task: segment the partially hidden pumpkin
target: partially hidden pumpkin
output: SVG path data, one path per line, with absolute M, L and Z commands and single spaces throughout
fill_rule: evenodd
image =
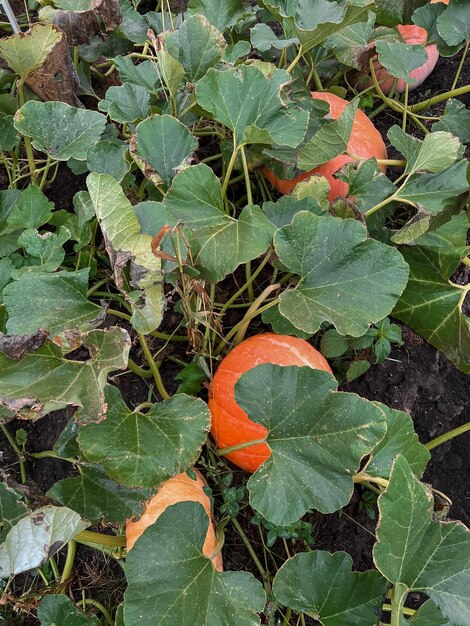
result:
M 414 80 L 408 85 L 409 92 L 420 86 L 433 70 L 439 57 L 439 53 L 436 44 L 429 44 L 425 49 L 427 56 L 427 61 L 421 66 L 411 71 L 409 77 Z M 427 32 L 424 28 L 414 25 L 399 25 L 396 27 L 404 42 L 409 45 L 422 45 L 426 44 L 427 38 Z M 374 62 L 375 73 L 381 89 L 384 94 L 388 95 L 392 88 L 395 79 L 386 71 L 376 58 Z M 372 79 L 369 74 L 358 72 L 353 76 L 352 82 L 359 91 L 365 89 L 373 84 Z M 395 93 L 404 93 L 406 86 L 406 82 L 402 79 L 398 79 L 395 89 Z
M 218 544 L 211 511 L 211 501 L 208 495 L 204 492 L 204 488 L 207 484 L 200 472 L 194 469 L 196 480 L 184 473 L 179 474 L 164 482 L 156 493 L 145 505 L 145 509 L 140 518 L 135 520 L 131 519 L 126 522 L 126 545 L 127 551 L 131 550 L 137 540 L 149 525 L 154 523 L 168 507 L 177 503 L 187 501 L 199 502 L 205 509 L 209 519 L 209 524 L 203 548 L 204 555 L 210 557 L 215 553 Z M 211 560 L 216 570 L 223 571 L 222 553 L 218 552 Z
M 209 406 L 212 418 L 211 431 L 219 449 L 235 446 L 247 442 L 262 439 L 266 436 L 267 430 L 264 426 L 251 420 L 245 412 L 236 402 L 234 390 L 236 383 L 244 373 L 260 364 L 271 363 L 282 366 L 304 366 L 332 372 L 325 358 L 307 342 L 299 338 L 271 333 L 264 333 L 246 339 L 233 349 L 221 362 L 210 385 L 209 396 Z M 239 467 L 249 472 L 254 472 L 271 454 L 266 442 L 247 447 L 229 454 L 225 457 Z
M 353 159 L 346 154 L 341 154 L 327 162 L 307 172 L 302 173 L 292 180 L 281 179 L 271 170 L 267 166 L 262 169 L 264 175 L 275 189 L 285 195 L 289 195 L 297 183 L 314 175 L 324 176 L 328 181 L 330 186 L 329 201 L 332 202 L 335 198 L 347 196 L 349 187 L 346 182 L 334 178 L 334 174 L 342 167 Z M 355 115 L 351 133 L 346 151 L 362 159 L 368 159 L 374 157 L 378 159 L 387 159 L 387 150 L 381 135 L 372 122 L 363 111 L 357 110 Z M 327 92 L 311 92 L 312 98 L 328 102 L 330 106 L 329 116 L 335 120 L 339 118 L 349 102 L 334 94 Z M 380 169 L 385 172 L 387 166 L 379 165 Z

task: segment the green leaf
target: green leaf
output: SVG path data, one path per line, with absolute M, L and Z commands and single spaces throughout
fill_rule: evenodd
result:
M 396 188 L 380 169 L 374 158 L 369 160 L 349 163 L 338 172 L 337 177 L 341 180 L 347 182 L 349 186 L 348 197 L 354 199 L 355 206 L 364 213 L 395 193 Z
M 7 218 L 8 228 L 5 232 L 12 232 L 21 229 L 34 229 L 39 227 L 48 222 L 52 216 L 52 211 L 54 208 L 54 203 L 49 201 L 48 199 L 36 185 L 29 185 L 26 189 L 22 191 L 15 203 L 12 206 Z
M 119 0 L 121 17 L 121 21 L 116 31 L 121 34 L 134 43 L 141 44 L 146 44 L 148 25 L 144 16 L 139 13 L 131 4 L 130 0 Z
M 365 359 L 357 360 L 352 362 L 348 368 L 346 372 L 346 382 L 351 382 L 361 376 L 369 370 L 371 365 L 369 361 Z
M 264 202 L 262 206 L 262 210 L 276 227 L 280 228 L 292 222 L 296 214 L 300 211 L 308 211 L 317 215 L 325 215 L 326 212 L 316 199 L 312 197 L 306 197 L 299 199 L 292 195 L 287 196 L 282 196 L 274 202 Z
M 135 66 L 131 57 L 125 56 L 115 56 L 112 60 L 119 74 L 120 79 L 123 84 L 129 83 L 134 85 L 141 86 L 151 93 L 155 91 L 156 84 L 160 82 L 154 61 L 149 60 L 145 60 Z
M 417 239 L 413 246 L 401 246 L 401 251 L 410 268 L 410 279 L 392 314 L 421 335 L 436 348 L 442 351 L 453 364 L 466 373 L 470 373 L 470 320 L 461 310 L 468 288 L 453 283 L 449 280 L 463 257 L 467 255 L 470 249 L 466 245 L 466 237 L 469 226 L 468 219 L 464 213 L 460 213 L 435 231 L 429 232 Z
M 262 313 L 262 320 L 264 324 L 270 325 L 272 329 L 276 334 L 285 335 L 290 335 L 305 339 L 311 338 L 312 334 L 304 332 L 298 329 L 286 318 L 280 314 L 278 304 L 268 309 Z
M 339 3 L 326 0 L 263 0 L 262 4 L 280 21 L 289 36 L 296 35 L 302 45 L 304 53 L 321 44 L 331 35 L 337 32 L 339 28 L 363 21 L 367 18 L 368 10 L 371 4 L 370 0 L 356 0 Z
M 157 51 L 157 58 L 161 79 L 163 83 L 173 98 L 184 80 L 185 72 L 183 65 L 169 54 L 165 49 Z
M 437 29 L 440 35 L 448 45 L 454 46 L 466 41 L 470 40 L 470 6 L 466 0 L 452 0 L 451 4 L 443 12 L 437 19 Z
M 145 334 L 154 330 L 161 324 L 163 303 L 163 283 L 160 260 L 151 252 L 152 237 L 141 233 L 140 225 L 131 205 L 118 182 L 107 174 L 91 173 L 87 178 L 87 185 L 106 244 L 106 248 L 113 266 L 116 285 L 133 305 L 132 324 L 136 331 Z M 130 286 L 139 291 L 139 300 L 135 302 L 126 291 L 123 276 L 126 261 L 130 261 Z
M 186 394 L 196 396 L 201 392 L 202 384 L 207 377 L 205 372 L 195 360 L 187 365 L 175 376 L 175 380 L 182 381 L 177 388 L 177 394 Z
M 433 520 L 433 500 L 430 489 L 418 481 L 405 458 L 398 455 L 393 467 L 388 487 L 378 500 L 380 520 L 377 530 L 377 540 L 373 550 L 374 562 L 381 573 L 394 585 L 403 584 L 410 591 L 424 592 L 441 610 L 444 615 L 456 626 L 464 626 L 470 622 L 470 598 L 468 592 L 470 577 L 470 532 L 461 522 L 437 522 Z
M 226 46 L 226 42 L 221 32 L 216 28 L 202 15 L 198 14 L 194 14 L 185 19 L 178 30 L 171 35 L 177 38 L 177 57 L 170 46 L 168 51 L 181 63 L 185 71 L 186 78 L 191 82 L 195 82 L 202 78 L 210 68 L 214 67 L 222 58 L 224 54 Z
M 249 13 L 249 9 L 244 7 L 242 0 L 225 0 L 223 3 L 218 0 L 189 0 L 186 13 L 190 15 L 197 14 L 201 14 L 215 27 L 221 32 L 233 27 L 242 18 Z
M 16 129 L 24 135 L 30 137 L 33 145 L 36 149 L 46 153 L 55 160 L 66 161 L 71 157 L 80 161 L 86 160 L 88 149 L 99 141 L 106 123 L 105 116 L 95 111 L 76 108 L 62 102 L 47 102 L 29 101 L 15 113 L 14 124 Z
M 124 143 L 120 144 L 107 140 L 99 141 L 99 142 L 88 150 L 87 157 L 87 167 L 90 172 L 108 174 L 114 177 L 116 180 L 121 181 L 130 170 L 131 166 L 126 157 L 128 153 L 128 146 Z
M 300 42 L 296 37 L 288 39 L 279 39 L 270 26 L 264 23 L 257 23 L 254 27 L 250 29 L 250 40 L 253 47 L 254 48 L 262 52 L 269 51 L 272 47 L 278 50 L 282 50 Z
M 31 272 L 26 273 L 18 280 L 9 284 L 4 291 L 4 303 L 9 316 L 7 324 L 8 334 L 23 335 L 36 332 L 39 327 L 46 330 L 52 335 L 58 335 L 66 330 L 77 329 L 84 331 L 96 326 L 100 313 L 100 307 L 88 301 L 86 297 L 88 282 L 89 268 L 75 272 L 64 271 L 53 273 Z
M 41 234 L 35 229 L 23 231 L 18 240 L 18 245 L 26 251 L 27 255 L 24 259 L 25 264 L 12 272 L 12 277 L 17 280 L 27 273 L 52 272 L 60 266 L 65 257 L 65 252 L 62 245 L 70 239 L 71 233 L 65 227 L 61 227 L 56 234 L 49 231 Z
M 417 435 L 414 430 L 413 419 L 405 412 L 390 408 L 379 402 L 378 405 L 384 413 L 387 421 L 387 430 L 385 436 L 373 451 L 364 471 L 373 476 L 389 478 L 394 459 L 399 453 L 407 460 L 413 472 L 417 478 L 421 478 L 431 457 L 430 453 L 425 446 L 420 443 Z
M 383 413 L 378 407 L 356 395 L 336 391 L 337 383 L 331 374 L 309 368 L 285 367 L 265 363 L 256 367 L 242 376 L 235 386 L 235 399 L 250 418 L 268 428 L 266 440 L 272 454 L 251 477 L 248 483 L 251 506 L 269 521 L 277 525 L 287 525 L 299 519 L 311 507 L 323 513 L 334 512 L 348 503 L 353 491 L 352 475 L 358 470 L 361 458 L 372 450 L 385 434 L 385 421 Z
M 0 150 L 7 151 L 11 151 L 20 144 L 20 138 L 14 126 L 13 121 L 13 116 L 0 113 Z
M 111 86 L 107 91 L 105 97 L 97 104 L 100 111 L 107 113 L 112 120 L 121 123 L 135 122 L 146 117 L 148 113 L 150 98 L 149 92 L 144 86 L 128 83 L 118 86 Z
M 82 336 L 83 346 L 90 351 L 91 358 L 87 361 L 71 361 L 63 358 L 61 348 L 48 341 L 38 350 L 17 361 L 12 360 L 0 353 L 0 366 L 2 373 L 0 380 L 0 406 L 25 419 L 37 419 L 53 411 L 69 406 L 77 407 L 75 418 L 82 423 L 104 419 L 107 410 L 103 390 L 107 380 L 107 375 L 112 371 L 125 369 L 130 347 L 130 339 L 126 330 L 118 328 L 112 328 L 106 331 L 96 330 Z
M 198 142 L 187 127 L 170 115 L 156 115 L 141 122 L 136 129 L 136 144 L 132 154 L 143 173 L 157 185 L 164 183 L 168 186 L 179 171 L 189 166 L 194 152 L 197 148 Z
M 403 626 L 407 626 L 409 624 L 413 624 L 413 626 L 452 626 L 452 624 L 445 618 L 437 607 L 431 600 L 428 600 L 419 607 L 408 621 L 403 620 Z
M 451 98 L 447 101 L 444 113 L 439 120 L 432 125 L 432 135 L 437 131 L 446 131 L 458 137 L 462 143 L 470 144 L 470 111 L 463 103 L 456 99 Z
M 37 612 L 37 616 L 40 622 L 41 626 L 100 626 L 99 618 L 95 616 L 88 617 L 78 609 L 69 597 L 65 595 L 56 595 L 48 594 L 43 597 Z
M 133 487 L 154 487 L 191 466 L 197 459 L 210 427 L 210 415 L 206 404 L 201 400 L 180 394 L 154 405 L 145 413 L 129 410 L 117 388 L 109 386 L 105 390 L 105 401 L 108 408 L 106 420 L 98 424 L 91 424 L 81 429 L 79 436 L 79 444 L 83 454 L 91 462 L 102 464 L 107 474 L 119 483 Z
M 108 477 L 102 467 L 97 465 L 80 464 L 79 469 L 80 473 L 79 477 L 70 477 L 56 482 L 47 493 L 48 497 L 75 511 L 85 518 L 92 522 L 98 522 L 103 519 L 110 523 L 124 524 L 126 519 L 140 515 L 143 511 L 143 502 L 151 496 L 151 491 L 147 489 L 133 489 L 119 484 Z
M 8 487 L 4 483 L 0 483 L 0 545 L 4 542 L 11 528 L 17 524 L 20 519 L 27 515 L 28 509 L 23 501 L 24 495 Z
M 324 321 L 332 322 L 340 334 L 358 336 L 364 334 L 370 324 L 379 320 L 389 314 L 407 284 L 409 269 L 398 251 L 386 245 L 367 238 L 365 227 L 356 220 L 321 217 L 305 212 L 298 212 L 291 224 L 279 229 L 274 235 L 274 246 L 280 261 L 289 271 L 300 275 L 301 279 L 296 288 L 284 291 L 280 296 L 279 312 L 298 328 L 307 332 L 315 333 Z
M 322 125 L 312 138 L 301 148 L 298 158 L 298 166 L 300 170 L 308 171 L 320 165 L 345 152 L 350 136 L 356 111 L 358 106 L 357 102 L 349 104 L 339 118 L 327 124 Z
M 38 567 L 44 563 L 78 533 L 85 529 L 90 524 L 82 520 L 78 514 L 65 507 L 46 506 L 36 510 L 28 516 L 22 518 L 9 532 L 4 543 L 0 547 L 0 578 L 6 578 Z
M 272 143 L 296 147 L 303 139 L 307 130 L 308 112 L 297 108 L 293 102 L 289 102 L 283 93 L 283 89 L 291 82 L 291 77 L 286 71 L 272 68 L 268 77 L 257 66 L 241 65 L 235 68 L 222 71 L 210 69 L 196 87 L 196 97 L 198 104 L 211 114 L 214 119 L 222 123 L 233 131 L 236 145 L 243 143 Z
M 412 18 L 413 23 L 425 29 L 428 35 L 427 37 L 428 41 L 436 42 L 440 56 L 449 57 L 454 56 L 462 46 L 462 42 L 455 46 L 449 46 L 439 34 L 438 25 L 438 18 L 448 7 L 442 2 L 438 2 L 433 4 L 427 3 L 414 11 Z
M 47 57 L 57 44 L 61 41 L 62 33 L 51 24 L 34 24 L 29 32 L 25 33 L 18 33 L 10 37 L 0 40 L 0 55 L 7 63 L 11 69 L 23 79 L 42 66 Z
M 349 347 L 348 341 L 346 337 L 340 334 L 334 329 L 328 329 L 321 338 L 321 353 L 327 358 L 336 358 L 344 355 Z
M 387 584 L 384 578 L 376 571 L 352 572 L 352 558 L 345 552 L 332 553 L 316 550 L 311 552 L 298 554 L 287 560 L 277 572 L 273 584 L 273 594 L 280 603 L 291 608 L 297 612 L 303 612 L 317 620 L 324 626 L 376 626 Z
M 409 85 L 413 85 L 416 80 L 409 75 L 413 70 L 424 65 L 427 61 L 427 54 L 423 45 L 409 45 L 402 42 L 392 42 L 378 39 L 375 43 L 375 45 L 380 63 L 387 71 L 393 77 L 404 80 Z
M 353 67 L 357 69 L 361 69 L 363 65 L 364 53 L 366 53 L 369 47 L 369 43 L 373 38 L 373 33 L 375 18 L 374 12 L 370 11 L 367 22 L 359 22 L 340 29 L 329 37 L 325 43 L 325 46 L 332 49 L 337 59 L 342 63 L 349 67 Z
M 228 626 L 256 626 L 261 623 L 257 613 L 263 610 L 265 602 L 265 593 L 260 583 L 249 572 L 217 572 L 208 558 L 203 555 L 202 550 L 209 522 L 207 514 L 201 504 L 194 502 L 181 502 L 168 508 L 141 536 L 127 556 L 125 568 L 128 586 L 124 596 L 124 623 L 136 626 L 194 626 L 197 615 L 197 623 L 207 626 L 218 626 L 222 623 Z

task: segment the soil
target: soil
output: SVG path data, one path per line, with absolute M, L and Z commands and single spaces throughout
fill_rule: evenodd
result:
M 404 346 L 394 350 L 385 362 L 372 368 L 361 378 L 341 388 L 372 400 L 378 400 L 390 406 L 411 413 L 421 442 L 426 442 L 466 422 L 470 417 L 469 378 L 454 368 L 444 356 L 409 329 L 403 326 Z M 361 488 L 357 488 L 350 503 L 343 511 L 325 516 L 313 513 L 305 518 L 313 524 L 314 548 L 332 551 L 344 550 L 352 556 L 355 569 L 362 571 L 372 567 L 371 552 L 374 536 L 376 508 L 366 507 Z M 470 432 L 434 449 L 424 479 L 453 500 L 449 517 L 470 525 L 470 466 L 469 462 Z M 78 600 L 82 587 L 93 586 L 95 598 L 107 605 L 114 605 L 120 600 L 124 586 L 123 571 L 108 558 L 80 545 L 77 554 L 76 579 L 72 588 Z M 28 432 L 28 450 L 32 452 L 50 449 L 71 415 L 72 411 L 58 411 L 35 423 L 14 421 L 9 426 L 11 433 L 22 427 Z M 36 461 L 29 459 L 26 470 L 29 479 L 43 494 L 57 481 L 72 474 L 70 463 L 52 459 L 43 459 Z M 84 177 L 75 177 L 67 167 L 62 166 L 53 188 L 46 192 L 57 208 L 70 209 L 74 193 L 85 187 Z M 226 530 L 224 555 L 225 569 L 244 570 L 258 573 L 240 537 L 229 524 Z M 459 56 L 455 59 L 440 59 L 434 72 L 411 99 L 429 97 L 448 89 L 459 61 Z M 134 406 L 146 399 L 148 388 L 145 381 L 131 374 L 114 378 L 128 404 Z M 12 476 L 18 478 L 16 458 L 4 436 L 0 435 L 2 469 Z M 253 512 L 248 507 L 240 513 L 239 520 L 255 549 L 261 545 L 258 527 L 249 522 Z M 164 384 L 172 394 L 176 388 L 175 374 L 181 367 L 170 363 L 162 372 Z M 391 125 L 399 120 L 390 112 L 376 118 L 375 123 L 385 136 Z M 279 540 L 273 547 L 270 568 L 280 564 L 286 557 L 283 543 Z M 470 64 L 465 64 L 459 84 L 468 84 L 470 80 Z M 11 623 L 37 624 L 32 615 Z M 260 322 L 250 326 L 250 334 L 264 330 Z M 235 472 L 235 480 L 240 483 L 248 478 L 241 472 Z M 16 590 L 20 594 L 25 580 L 20 578 Z M 460 282 L 468 281 L 468 272 L 461 272 Z M 140 7 L 143 13 L 147 4 L 154 6 L 154 2 L 142 2 Z M 173 321 L 171 311 L 165 321 L 170 327 Z M 464 96 L 462 101 L 470 105 L 470 96 Z M 140 362 L 139 353 L 135 351 L 134 358 Z M 435 109 L 439 114 L 443 105 Z

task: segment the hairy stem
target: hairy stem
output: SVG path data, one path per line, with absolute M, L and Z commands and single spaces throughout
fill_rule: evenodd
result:
M 446 442 L 451 440 L 456 437 L 470 431 L 470 422 L 468 422 L 439 436 L 426 443 L 425 446 L 428 450 L 431 450 Z

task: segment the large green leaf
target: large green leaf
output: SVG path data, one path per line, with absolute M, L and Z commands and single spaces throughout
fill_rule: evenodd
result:
M 186 126 L 170 115 L 156 115 L 141 122 L 136 129 L 136 142 L 133 155 L 137 163 L 141 168 L 146 176 L 156 184 L 165 183 L 168 187 L 178 171 L 189 166 L 193 153 L 197 148 L 198 142 Z
M 422 6 L 415 10 L 412 16 L 413 23 L 427 31 L 427 40 L 436 43 L 439 52 L 441 56 L 448 57 L 454 56 L 462 46 L 462 42 L 454 46 L 449 46 L 444 40 L 439 33 L 438 26 L 438 19 L 443 12 L 447 9 L 447 5 L 443 2 L 431 3 L 427 2 Z M 402 21 L 400 23 L 407 23 Z
M 466 41 L 470 40 L 470 4 L 465 0 L 453 0 L 444 12 L 437 18 L 437 29 L 440 35 L 448 45 L 454 46 Z
M 62 263 L 65 257 L 65 251 L 63 246 L 71 237 L 71 233 L 67 228 L 60 226 L 58 232 L 54 233 L 47 231 L 41 234 L 36 229 L 24 230 L 18 239 L 18 246 L 22 247 L 27 254 L 23 258 L 23 265 L 12 272 L 12 278 L 19 279 L 26 274 L 34 273 L 36 275 L 42 272 L 52 272 L 58 268 Z M 30 304 L 37 304 L 33 302 Z
M 413 626 L 453 626 L 443 615 L 439 608 L 430 600 L 428 600 L 419 607 L 408 621 L 404 619 L 402 621 L 402 626 L 406 626 L 409 624 L 413 624 Z
M 28 510 L 23 500 L 24 495 L 8 487 L 4 483 L 0 483 L 0 544 L 3 543 L 10 529 L 22 518 L 27 514 Z
M 311 507 L 325 513 L 332 512 L 347 504 L 353 492 L 352 475 L 358 470 L 361 458 L 373 449 L 386 433 L 385 416 L 380 408 L 354 394 L 337 392 L 337 383 L 331 374 L 309 368 L 285 367 L 264 363 L 243 375 L 235 386 L 235 399 L 251 419 L 267 427 L 266 441 L 272 454 L 252 476 L 248 483 L 251 505 L 268 520 L 277 525 L 287 525 L 297 520 Z
M 265 593 L 260 583 L 248 572 L 217 572 L 208 558 L 203 555 L 202 549 L 209 522 L 208 516 L 201 504 L 194 502 L 181 502 L 168 508 L 141 536 L 127 556 L 125 568 L 128 585 L 124 598 L 124 622 L 133 626 L 218 626 L 256 626 L 260 624 L 258 613 L 264 609 Z
M 386 581 L 378 572 L 371 570 L 361 573 L 352 571 L 352 558 L 345 552 L 328 553 L 321 550 L 307 553 L 301 553 L 286 561 L 276 574 L 273 584 L 273 594 L 280 603 L 293 609 L 298 612 L 303 612 L 319 621 L 323 626 L 375 626 L 381 611 L 381 606 L 387 585 Z
M 310 170 L 320 165 L 345 152 L 348 144 L 357 107 L 357 102 L 349 104 L 339 118 L 327 124 L 322 125 L 312 138 L 302 146 L 298 158 L 298 165 L 299 169 L 306 171 Z
M 217 64 L 223 57 L 226 46 L 225 37 L 202 15 L 188 15 L 177 31 L 171 35 L 172 41 L 167 41 L 168 51 L 182 64 L 187 79 L 192 82 L 196 82 L 206 74 L 208 70 Z
M 30 100 L 16 112 L 14 123 L 16 129 L 23 134 L 31 138 L 33 145 L 36 149 L 46 153 L 55 160 L 66 161 L 71 158 L 82 161 L 86 161 L 88 149 L 98 142 L 104 130 L 106 122 L 106 116 L 93 110 L 76 108 L 62 102 L 40 102 Z
M 371 6 L 371 0 L 346 0 L 342 2 L 337 2 L 326 0 L 262 0 L 262 4 L 283 24 L 288 36 L 296 35 L 300 41 L 305 52 L 322 43 L 331 35 L 337 32 L 339 28 L 348 26 L 357 22 L 361 22 L 367 19 L 368 10 Z
M 42 66 L 48 55 L 62 38 L 62 33 L 51 24 L 34 24 L 28 33 L 18 33 L 10 37 L 0 40 L 0 55 L 7 63 L 11 69 L 23 79 Z
M 0 406 L 10 412 L 9 417 L 20 416 L 24 418 L 37 419 L 53 411 L 69 406 L 78 407 L 75 416 L 80 422 L 99 421 L 105 417 L 107 408 L 105 403 L 103 390 L 109 372 L 126 367 L 130 344 L 130 339 L 126 330 L 118 328 L 112 328 L 107 331 L 94 331 L 82 336 L 82 342 L 91 355 L 89 361 L 73 361 L 64 359 L 60 348 L 50 342 L 45 343 L 40 349 L 19 360 L 12 360 L 0 353 L 0 368 L 2 372 L 0 379 Z
M 89 330 L 99 323 L 100 307 L 88 301 L 86 297 L 88 286 L 89 268 L 74 272 L 63 271 L 52 273 L 33 272 L 23 275 L 20 279 L 9 284 L 4 291 L 4 302 L 8 313 L 7 330 L 9 334 L 23 335 L 35 332 L 40 328 L 47 330 L 51 335 L 57 335 L 71 329 Z
M 98 108 L 102 111 L 107 113 L 112 120 L 122 123 L 134 122 L 147 116 L 149 107 L 150 97 L 148 90 L 144 86 L 128 83 L 118 86 L 111 86 L 107 91 L 105 97 L 98 104 Z
M 363 66 L 364 53 L 369 49 L 369 43 L 372 39 L 375 19 L 374 13 L 370 10 L 367 21 L 355 23 L 340 29 L 328 38 L 324 45 L 328 48 L 332 49 L 337 59 L 342 63 L 360 70 Z
M 163 297 L 163 279 L 161 269 L 161 261 L 151 252 L 152 237 L 141 233 L 140 225 L 131 205 L 119 183 L 111 175 L 91 173 L 87 179 L 87 186 L 105 239 L 106 247 L 113 266 L 116 284 L 134 307 L 131 320 L 134 327 L 139 333 L 148 333 L 159 326 L 162 319 Z M 126 291 L 123 272 L 128 262 L 130 263 L 130 283 L 138 292 L 138 299 L 135 293 L 131 295 Z
M 55 483 L 51 489 L 47 492 L 47 496 L 78 513 L 91 522 L 98 522 L 103 519 L 110 523 L 124 524 L 126 519 L 140 515 L 143 511 L 143 501 L 148 499 L 152 492 L 148 489 L 133 489 L 117 483 L 109 478 L 101 466 L 95 465 L 81 464 L 79 467 L 80 475 L 76 477 L 69 477 Z
M 418 45 L 408 45 L 402 42 L 392 42 L 384 40 L 377 40 L 375 45 L 380 63 L 388 72 L 392 76 L 401 79 L 411 86 L 417 81 L 413 78 L 409 75 L 413 70 L 425 64 L 428 58 L 424 46 Z
M 197 14 L 201 14 L 214 26 L 221 32 L 236 25 L 237 21 L 250 11 L 243 6 L 242 0 L 225 0 L 223 3 L 218 0 L 189 0 L 187 8 L 188 15 Z
M 37 612 L 37 616 L 40 622 L 41 626 L 101 626 L 97 616 L 88 617 L 78 609 L 70 598 L 65 595 L 54 595 L 50 594 L 43 597 Z
M 449 280 L 463 257 L 468 254 L 469 249 L 466 245 L 466 237 L 469 226 L 465 213 L 461 213 L 439 228 L 418 238 L 412 246 L 402 246 L 401 251 L 410 268 L 410 279 L 393 312 L 395 316 L 421 335 L 435 347 L 443 352 L 454 365 L 466 373 L 470 373 L 470 320 L 462 311 L 462 306 L 469 288 L 453 283 Z
M 286 71 L 272 68 L 267 76 L 257 66 L 241 65 L 235 68 L 223 71 L 211 69 L 196 87 L 196 98 L 199 105 L 209 112 L 214 119 L 222 123 L 233 131 L 236 145 L 247 143 L 279 144 L 295 147 L 303 140 L 307 129 L 308 113 L 296 107 L 293 102 L 289 102 L 282 90 L 292 79 Z
M 197 460 L 210 428 L 210 414 L 206 405 L 202 400 L 181 394 L 154 405 L 145 413 L 130 410 L 124 402 L 118 388 L 108 386 L 105 391 L 105 400 L 108 408 L 106 420 L 98 424 L 90 424 L 80 430 L 79 441 L 81 451 L 89 461 L 102 464 L 107 474 L 121 484 L 133 487 L 154 487 L 175 475 L 184 471 Z
M 403 411 L 392 409 L 381 403 L 377 403 L 385 415 L 387 423 L 387 430 L 384 437 L 372 452 L 369 460 L 364 471 L 371 475 L 385 478 L 389 477 L 394 459 L 399 453 L 407 460 L 416 476 L 420 479 L 431 457 L 430 453 L 425 446 L 420 443 L 417 435 L 414 430 L 413 419 Z
M 470 143 L 470 111 L 463 103 L 456 99 L 451 98 L 447 101 L 444 113 L 439 120 L 432 125 L 433 134 L 437 131 L 446 131 L 458 137 L 462 143 Z
M 13 115 L 7 115 L 1 112 L 0 113 L 0 149 L 6 151 L 10 151 L 17 147 L 20 142 L 20 138 L 18 133 L 17 133 L 13 123 Z
M 48 222 L 52 216 L 52 212 L 54 205 L 36 185 L 29 185 L 25 190 L 21 191 L 16 200 L 12 205 L 7 217 L 7 227 L 3 232 L 12 232 L 21 229 L 32 229 L 37 228 Z
M 90 147 L 87 154 L 87 167 L 90 172 L 103 173 L 113 176 L 116 180 L 121 181 L 130 170 L 131 165 L 126 158 L 128 154 L 128 145 L 125 143 L 117 143 L 113 141 L 103 140 Z
M 349 199 L 353 200 L 357 208 L 364 213 L 369 209 L 375 206 L 396 192 L 396 188 L 390 180 L 380 169 L 375 159 L 370 159 L 366 161 L 352 162 L 343 167 L 338 174 L 338 178 L 348 183 L 349 187 L 348 195 Z M 367 225 L 370 226 L 370 218 Z
M 82 520 L 78 514 L 65 507 L 45 506 L 22 518 L 9 532 L 4 543 L 0 547 L 0 578 L 7 578 L 40 566 L 45 562 L 79 532 L 87 527 L 89 523 Z
M 408 590 L 424 592 L 437 604 L 445 616 L 456 626 L 466 626 L 470 621 L 470 599 L 468 591 L 470 583 L 470 532 L 461 522 L 437 522 L 433 520 L 433 500 L 430 490 L 417 480 L 406 460 L 400 455 L 395 462 L 387 489 L 379 498 L 378 502 L 380 517 L 377 533 L 377 542 L 373 549 L 374 562 L 381 573 L 392 583 L 405 585 Z
M 406 286 L 408 277 L 408 268 L 398 250 L 368 238 L 365 227 L 356 220 L 317 216 L 302 210 L 295 216 L 291 224 L 279 229 L 274 236 L 275 249 L 282 264 L 290 271 L 301 276 L 297 288 L 284 291 L 280 297 L 279 312 L 298 328 L 306 332 L 315 333 L 325 320 L 335 325 L 339 333 L 359 336 L 365 333 L 369 325 L 388 315 Z

